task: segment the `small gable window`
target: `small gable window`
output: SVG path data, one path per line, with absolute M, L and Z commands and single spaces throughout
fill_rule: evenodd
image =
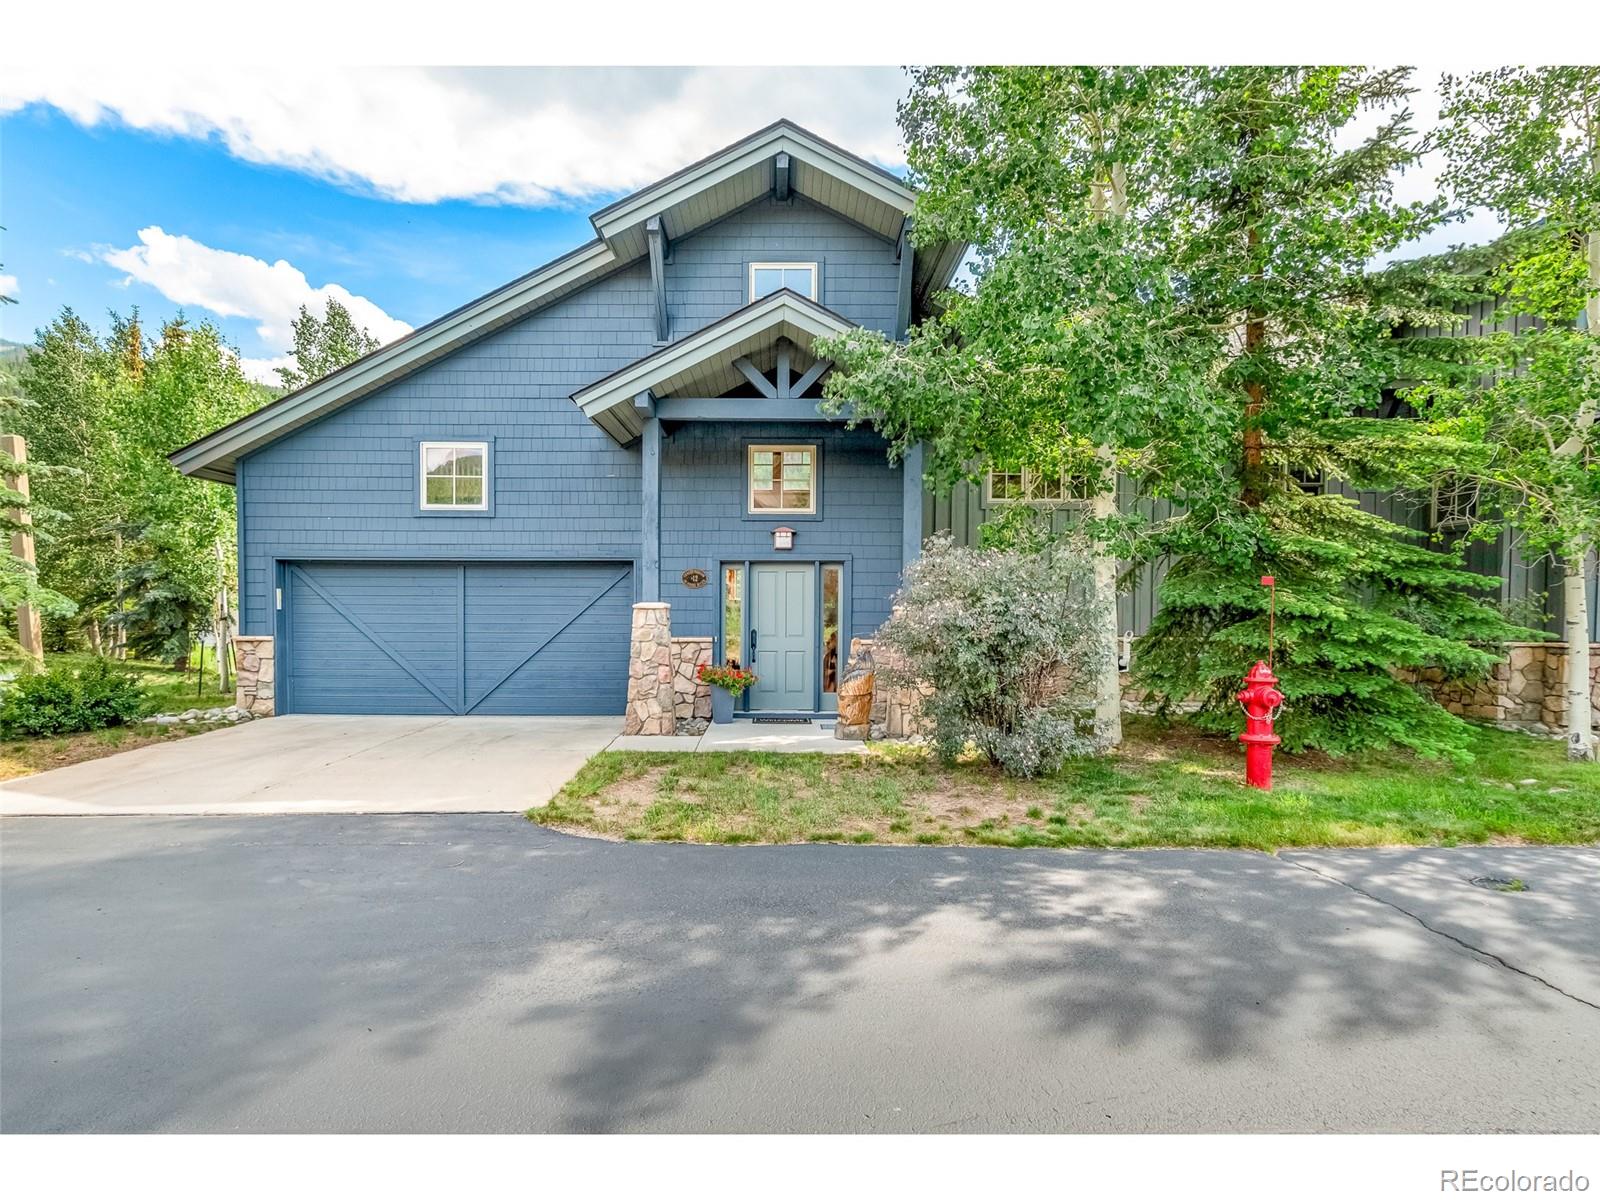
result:
M 817 263 L 786 262 L 758 263 L 750 264 L 750 298 L 752 302 L 786 288 L 812 300 L 817 300 Z
M 753 514 L 816 514 L 816 445 L 751 445 L 748 451 L 748 511 Z
M 427 441 L 421 443 L 421 506 L 422 510 L 486 511 L 488 507 L 488 444 L 484 442 Z

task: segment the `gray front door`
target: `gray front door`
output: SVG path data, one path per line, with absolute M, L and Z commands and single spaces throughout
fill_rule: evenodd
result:
M 750 635 L 753 665 L 759 679 L 750 692 L 750 709 L 770 711 L 811 711 L 815 707 L 816 657 L 817 639 L 814 564 L 757 564 L 752 566 Z

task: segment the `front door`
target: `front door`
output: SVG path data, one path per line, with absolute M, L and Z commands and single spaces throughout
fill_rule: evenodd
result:
M 817 629 L 815 564 L 756 564 L 752 566 L 750 638 L 752 665 L 759 679 L 750 692 L 750 709 L 767 711 L 813 711 L 815 703 Z

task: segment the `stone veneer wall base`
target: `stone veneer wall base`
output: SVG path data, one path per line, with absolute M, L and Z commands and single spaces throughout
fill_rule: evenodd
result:
M 1562 734 L 1566 726 L 1566 648 L 1561 643 L 1515 643 L 1505 646 L 1506 661 L 1494 665 L 1487 679 L 1463 680 L 1448 679 L 1438 667 L 1400 672 L 1401 678 L 1420 684 L 1446 709 L 1456 715 L 1532 732 Z M 1600 643 L 1591 646 L 1591 725 L 1600 729 Z
M 270 636 L 251 636 L 235 635 L 232 640 L 235 656 L 235 707 L 259 717 L 275 715 L 275 667 L 274 638 Z
M 699 679 L 698 668 L 711 664 L 713 644 L 711 637 L 672 637 L 670 642 L 672 654 L 675 717 L 677 721 L 711 720 L 711 694 L 709 685 Z

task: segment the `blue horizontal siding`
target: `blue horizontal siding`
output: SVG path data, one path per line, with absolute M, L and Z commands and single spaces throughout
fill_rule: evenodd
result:
M 789 202 L 764 199 L 676 243 L 666 271 L 671 333 L 676 340 L 750 303 L 748 265 L 752 261 L 820 262 L 820 303 L 859 325 L 891 335 L 895 332 L 898 295 L 898 263 L 894 244 L 797 196 Z
M 873 433 L 832 426 L 752 423 L 744 426 L 684 425 L 673 431 L 663 444 L 661 494 L 661 598 L 671 604 L 674 635 L 713 635 L 720 600 L 715 582 L 720 563 L 746 560 L 821 559 L 846 562 L 850 598 L 851 636 L 869 636 L 887 618 L 891 596 L 900 582 L 900 472 L 889 465 L 882 440 Z M 820 520 L 779 517 L 746 519 L 745 448 L 749 442 L 816 443 L 820 447 Z M 792 554 L 773 552 L 771 529 L 786 523 L 797 530 Z M 712 576 L 713 586 L 693 590 L 684 586 L 681 574 L 694 567 Z
M 637 450 L 620 447 L 585 418 L 569 398 L 576 389 L 651 352 L 653 315 L 648 269 L 642 265 L 618 273 L 511 327 L 498 331 L 249 456 L 244 463 L 242 594 L 243 628 L 247 633 L 273 633 L 272 561 L 343 554 L 470 558 L 518 556 L 633 559 L 639 552 L 639 459 Z M 493 474 L 496 513 L 491 517 L 417 515 L 417 442 L 422 439 L 495 438 Z
M 641 557 L 639 447 L 621 447 L 580 414 L 570 394 L 655 349 L 653 296 L 648 265 L 642 261 L 447 356 L 245 458 L 240 465 L 242 631 L 274 634 L 275 561 L 597 559 L 631 562 Z M 852 633 L 869 634 L 884 619 L 899 576 L 900 483 L 874 434 L 821 427 L 736 425 L 684 426 L 670 432 L 662 467 L 663 599 L 673 602 L 676 633 L 709 633 L 716 613 L 716 589 L 685 590 L 680 575 L 690 565 L 713 571 L 718 561 L 771 556 L 770 525 L 744 520 L 744 446 L 747 440 L 821 440 L 824 520 L 801 524 L 796 554 L 850 562 Z M 819 261 L 822 303 L 866 327 L 893 332 L 899 272 L 893 244 L 798 197 L 790 202 L 760 201 L 677 243 L 666 269 L 673 338 L 681 338 L 747 303 L 748 263 L 754 260 Z M 492 439 L 493 516 L 418 514 L 418 441 Z

